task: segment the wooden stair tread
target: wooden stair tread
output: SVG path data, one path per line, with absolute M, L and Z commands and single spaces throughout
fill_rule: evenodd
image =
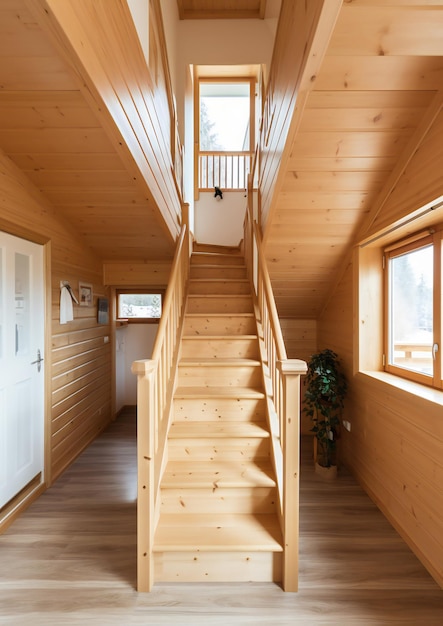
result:
M 172 424 L 168 434 L 169 439 L 183 439 L 220 438 L 269 438 L 270 434 L 266 427 L 266 423 L 252 422 L 217 422 L 213 421 L 203 422 L 177 421 Z
M 235 282 L 248 283 L 250 279 L 246 278 L 241 278 L 207 277 L 200 277 L 198 278 L 189 278 L 189 282 L 205 282 L 224 283 L 228 282 L 231 283 Z M 243 293 L 239 295 L 244 295 Z
M 282 551 L 282 544 L 281 531 L 276 516 L 271 514 L 256 515 L 252 514 L 188 514 L 162 514 L 154 539 L 154 551 L 214 551 L 218 552 L 233 551 L 271 551 L 278 552 Z
M 179 366 L 203 367 L 220 366 L 232 367 L 239 366 L 246 366 L 257 367 L 261 364 L 258 360 L 237 357 L 231 358 L 224 357 L 220 358 L 216 357 L 205 357 L 203 358 L 184 358 L 180 359 Z
M 214 263 L 203 263 L 193 264 L 191 263 L 191 267 L 201 269 L 225 269 L 223 268 L 230 269 L 247 269 L 244 263 L 233 264 L 229 263 L 230 264 L 225 265 Z
M 174 394 L 174 398 L 178 399 L 193 398 L 197 398 L 201 399 L 208 398 L 227 398 L 240 400 L 243 399 L 261 399 L 265 397 L 265 393 L 260 390 L 247 387 L 213 386 L 207 387 L 203 386 L 189 387 L 183 386 L 177 388 Z
M 251 293 L 227 293 L 223 294 L 215 293 L 189 293 L 187 297 L 189 301 L 189 299 L 200 299 L 205 300 L 205 299 L 225 301 L 227 299 L 252 299 Z M 237 313 L 233 312 L 235 313 L 230 313 L 230 315 L 237 315 Z M 223 282 L 227 282 L 225 279 Z
M 253 340 L 257 339 L 257 334 L 236 334 L 228 335 L 224 334 L 210 335 L 191 335 L 187 334 L 182 337 L 182 340 L 198 340 L 207 342 L 210 341 L 218 340 L 226 342 L 227 341 L 238 341 Z
M 254 318 L 254 313 L 250 312 L 241 312 L 237 313 L 221 312 L 216 313 L 212 312 L 205 313 L 201 312 L 190 312 L 185 314 L 187 318 L 216 318 L 220 317 L 225 318 Z M 194 294 L 189 294 L 193 297 L 199 297 L 198 295 Z
M 270 460 L 258 459 L 254 462 L 248 461 L 225 461 L 219 460 L 189 461 L 169 461 L 163 476 L 161 485 L 162 489 L 173 488 L 205 488 L 209 486 L 215 489 L 225 487 L 232 488 L 274 486 L 276 485 Z

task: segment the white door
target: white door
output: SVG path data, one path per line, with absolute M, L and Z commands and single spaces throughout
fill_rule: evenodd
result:
M 40 473 L 43 477 L 44 453 L 44 301 L 43 246 L 0 232 L 0 509 Z

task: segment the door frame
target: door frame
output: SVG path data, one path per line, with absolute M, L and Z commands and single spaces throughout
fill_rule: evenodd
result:
M 51 449 L 51 414 L 52 344 L 51 340 L 52 336 L 52 259 L 51 242 L 49 238 L 33 231 L 0 219 L 0 230 L 12 236 L 30 241 L 43 246 L 43 278 L 44 300 L 44 357 L 45 361 L 44 376 L 44 426 L 43 449 L 44 458 L 43 465 L 43 475 L 40 480 L 34 480 L 14 497 L 4 508 L 0 515 L 0 534 L 33 502 L 52 484 Z

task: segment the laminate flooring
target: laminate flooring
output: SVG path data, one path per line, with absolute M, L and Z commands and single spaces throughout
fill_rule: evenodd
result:
M 135 416 L 129 411 L 119 417 L 35 503 L 0 536 L 0 624 L 11 626 L 67 626 L 85 624 L 105 626 L 157 625 L 248 625 L 357 626 L 364 625 L 443 626 L 443 592 L 372 502 L 343 468 L 334 484 L 323 483 L 313 472 L 310 439 L 302 442 L 300 568 L 300 589 L 297 594 L 285 593 L 276 584 L 157 584 L 149 595 L 135 592 L 136 576 L 136 463 Z

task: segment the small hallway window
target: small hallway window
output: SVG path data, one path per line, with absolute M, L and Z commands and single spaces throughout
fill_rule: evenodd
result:
M 164 293 L 160 290 L 155 291 L 151 291 L 132 289 L 134 290 L 117 290 L 116 294 L 117 298 L 117 320 L 126 320 L 129 322 L 147 322 L 152 321 L 157 322 L 161 318 L 163 297 Z

